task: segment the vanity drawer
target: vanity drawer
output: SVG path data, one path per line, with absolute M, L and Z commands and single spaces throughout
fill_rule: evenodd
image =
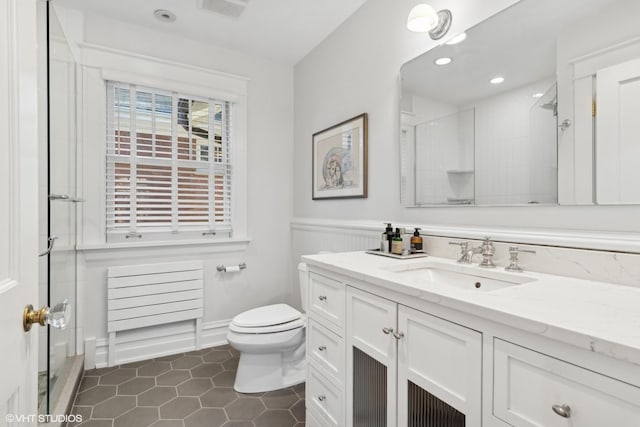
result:
M 344 325 L 345 301 L 345 287 L 343 283 L 315 273 L 311 272 L 309 277 L 310 297 L 309 303 L 310 311 L 315 314 L 337 326 L 340 332 Z M 328 324 L 327 327 L 332 328 Z
M 343 407 L 343 394 L 342 390 L 332 383 L 320 373 L 321 372 L 309 364 L 307 373 L 306 394 L 306 408 L 313 413 L 318 415 L 316 418 L 329 426 L 335 427 L 342 426 L 344 422 Z
M 305 417 L 306 415 L 305 426 L 308 427 L 331 427 L 329 426 L 331 425 L 326 422 L 324 422 L 318 421 L 322 418 L 318 418 L 314 413 L 307 409 Z
M 345 356 L 344 347 L 344 339 L 324 327 L 314 320 L 310 320 L 307 328 L 308 332 L 308 355 L 332 377 L 339 385 L 343 385 Z
M 636 427 L 640 425 L 640 388 L 628 384 L 540 353 L 495 338 L 494 350 L 493 412 L 495 416 L 515 426 L 540 427 L 566 427 L 570 426 L 591 427 L 613 426 L 620 427 Z

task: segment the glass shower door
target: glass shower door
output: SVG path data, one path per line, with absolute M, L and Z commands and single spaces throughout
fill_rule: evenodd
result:
M 69 376 L 73 359 L 76 353 L 76 323 L 75 319 L 76 293 L 76 205 L 80 200 L 76 198 L 76 66 L 69 44 L 53 7 L 48 6 L 48 126 L 47 187 L 44 196 L 48 203 L 48 230 L 49 252 L 46 256 L 47 296 L 46 306 L 52 307 L 67 300 L 71 315 L 68 323 L 65 328 L 47 327 L 47 388 L 46 399 L 47 413 L 54 413 L 62 390 Z

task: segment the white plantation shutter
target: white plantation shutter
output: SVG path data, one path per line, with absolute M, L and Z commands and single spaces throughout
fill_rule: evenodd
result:
M 108 94 L 106 203 L 107 237 L 112 240 L 150 236 L 162 236 L 163 231 L 182 238 L 200 236 L 230 236 L 232 231 L 231 194 L 232 103 L 224 100 L 208 99 L 134 85 L 109 81 L 107 85 Z

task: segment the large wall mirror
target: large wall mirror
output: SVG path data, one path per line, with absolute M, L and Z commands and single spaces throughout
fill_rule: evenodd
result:
M 401 70 L 400 145 L 401 171 L 401 203 L 406 206 L 463 205 L 614 204 L 639 204 L 640 197 L 640 0 L 522 0 L 460 35 L 451 35 L 449 41 L 404 64 Z

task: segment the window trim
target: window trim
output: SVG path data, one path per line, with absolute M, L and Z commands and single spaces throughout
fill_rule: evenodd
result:
M 248 240 L 247 231 L 247 78 L 204 68 L 85 43 L 81 45 L 83 61 L 81 67 L 78 109 L 80 128 L 79 155 L 82 159 L 78 192 L 85 195 L 86 202 L 79 206 L 78 217 L 80 226 L 78 243 L 80 247 L 93 247 L 119 245 L 118 240 L 110 239 L 107 244 L 106 219 L 106 163 L 107 125 L 106 121 L 107 107 L 107 80 L 115 80 L 137 85 L 155 87 L 171 91 L 198 94 L 205 97 L 224 98 L 234 102 L 234 119 L 233 123 L 234 141 L 232 168 L 233 195 L 231 204 L 233 229 L 233 238 L 217 236 L 202 236 L 201 232 L 196 236 L 174 235 L 164 232 L 147 232 L 144 238 L 135 240 L 136 245 L 148 242 L 157 245 L 164 241 L 168 244 L 189 244 L 199 240 L 210 243 L 226 243 L 232 240 Z M 123 237 L 121 243 L 134 244 L 131 240 Z

